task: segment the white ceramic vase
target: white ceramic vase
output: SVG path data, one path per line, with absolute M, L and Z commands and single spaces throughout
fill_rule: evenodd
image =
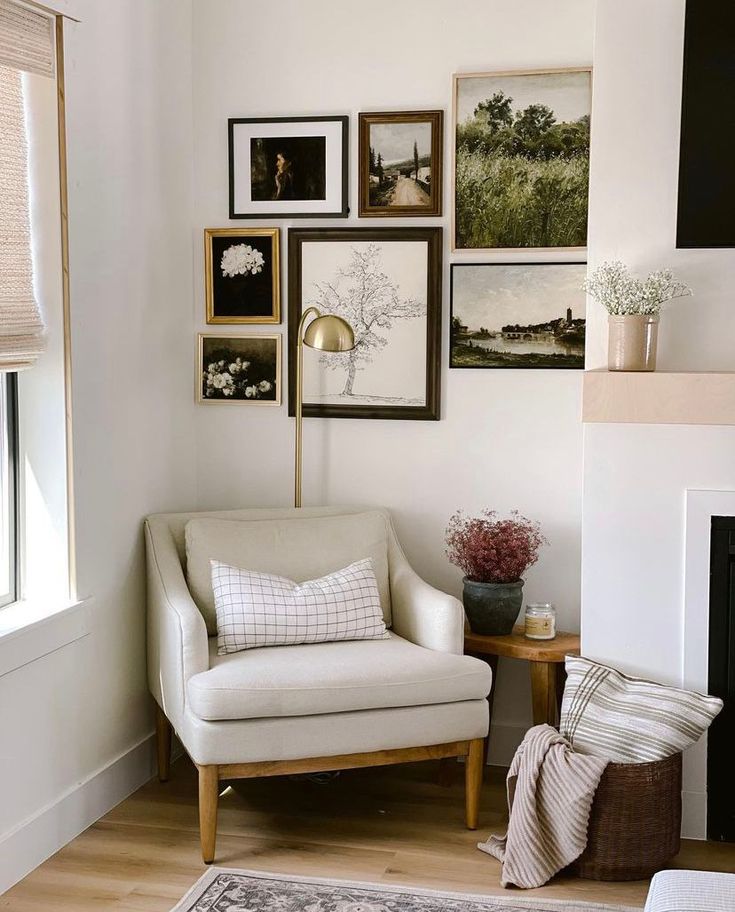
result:
M 608 339 L 608 370 L 613 371 L 655 371 L 659 316 L 638 314 L 618 315 L 609 314 L 608 319 L 609 334 Z

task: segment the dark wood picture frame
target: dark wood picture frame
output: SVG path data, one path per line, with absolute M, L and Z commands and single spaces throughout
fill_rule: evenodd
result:
M 364 405 L 320 405 L 304 402 L 303 413 L 304 417 L 433 420 L 440 420 L 443 228 L 439 227 L 427 227 L 373 228 L 351 227 L 347 228 L 291 228 L 288 232 L 288 405 L 290 417 L 295 414 L 296 357 L 297 332 L 302 312 L 302 245 L 307 242 L 342 242 L 361 241 L 392 242 L 423 242 L 427 244 L 426 327 L 426 404 L 418 406 L 409 405 L 389 406 L 368 404 Z
M 430 110 L 426 111 L 360 113 L 358 117 L 359 173 L 359 217 L 440 217 L 442 213 L 443 187 L 443 136 L 444 114 L 443 110 Z M 431 127 L 431 151 L 430 204 L 410 206 L 375 205 L 370 203 L 370 131 L 373 126 L 383 124 L 409 124 L 411 123 L 428 123 Z
M 279 324 L 281 320 L 280 279 L 280 228 L 242 227 L 244 228 L 204 229 L 205 296 L 206 308 L 206 323 L 210 325 L 269 324 Z M 271 304 L 270 313 L 258 315 L 246 315 L 242 313 L 234 315 L 225 315 L 218 312 L 217 303 L 219 283 L 223 281 L 221 277 L 215 280 L 215 271 L 218 267 L 214 255 L 214 245 L 216 240 L 229 238 L 232 242 L 254 240 L 258 242 L 270 241 L 271 263 L 266 265 L 265 282 L 258 282 L 259 287 L 268 283 L 267 276 L 270 275 L 270 294 Z M 257 289 L 263 294 L 264 288 Z M 254 277 L 248 277 L 252 283 Z M 261 279 L 262 275 L 256 278 Z
M 347 217 L 349 213 L 348 197 L 349 191 L 349 115 L 325 115 L 323 116 L 308 116 L 233 118 L 228 118 L 228 167 L 229 189 L 229 215 L 230 219 L 267 218 L 326 218 Z M 236 179 L 234 163 L 234 127 L 239 124 L 251 124 L 336 123 L 341 123 L 341 159 L 340 198 L 338 208 L 328 211 L 307 212 L 303 211 L 287 211 L 287 204 L 282 210 L 276 205 L 270 212 L 237 212 L 235 208 L 235 183 Z
M 466 268 L 507 267 L 526 269 L 541 267 L 568 267 L 573 266 L 586 267 L 586 261 L 581 260 L 567 261 L 543 261 L 505 260 L 507 261 L 453 262 L 450 266 L 450 283 L 448 365 L 451 370 L 585 370 L 585 353 L 582 354 L 581 363 L 567 364 L 529 364 L 520 362 L 504 364 L 458 364 L 453 362 L 454 344 L 454 329 L 453 324 L 454 318 L 455 276 L 458 271 Z M 580 284 L 580 297 L 585 297 Z

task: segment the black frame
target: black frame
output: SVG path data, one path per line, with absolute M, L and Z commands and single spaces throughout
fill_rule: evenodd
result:
M 587 266 L 586 261 L 574 261 L 530 262 L 519 260 L 515 261 L 499 261 L 465 262 L 452 263 L 450 267 L 450 310 L 448 354 L 449 362 L 448 367 L 453 370 L 585 370 L 586 354 L 581 366 L 557 366 L 551 365 L 529 366 L 507 365 L 456 365 L 452 363 L 452 353 L 453 345 L 452 330 L 454 295 L 454 274 L 455 268 L 486 266 L 516 266 L 520 267 L 539 266 Z M 586 310 L 585 312 L 585 326 L 586 324 Z
M 19 594 L 20 572 L 19 525 L 19 476 L 18 467 L 19 455 L 17 374 L 9 371 L 5 375 L 5 410 L 8 453 L 9 537 L 9 568 L 11 576 L 11 583 L 8 595 L 5 599 L 0 601 L 0 610 L 18 600 Z
M 228 167 L 229 189 L 229 215 L 230 219 L 305 218 L 324 218 L 347 217 L 349 213 L 348 197 L 349 177 L 349 115 L 327 115 L 327 116 L 228 118 Z M 246 123 L 306 123 L 340 122 L 342 125 L 342 156 L 341 207 L 338 211 L 310 213 L 282 211 L 278 209 L 268 213 L 236 213 L 234 206 L 234 166 L 233 162 L 234 140 L 234 125 Z
M 304 417 L 433 420 L 440 420 L 442 276 L 443 229 L 439 227 L 371 228 L 355 227 L 330 229 L 288 229 L 288 400 L 289 416 L 295 415 L 296 353 L 297 332 L 301 314 L 302 246 L 303 242 L 398 241 L 427 242 L 426 384 L 426 404 L 422 406 L 328 405 L 303 404 Z
M 708 692 L 724 700 L 724 708 L 713 722 L 708 735 L 707 776 L 707 839 L 722 841 L 735 841 L 735 782 L 732 776 L 731 743 L 733 722 L 735 718 L 735 626 L 732 622 L 735 618 L 735 517 L 712 516 L 711 521 L 710 557 Z

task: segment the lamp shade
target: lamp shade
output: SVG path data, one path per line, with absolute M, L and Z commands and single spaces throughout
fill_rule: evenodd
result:
M 335 315 L 326 314 L 316 317 L 307 327 L 304 333 L 303 341 L 305 345 L 318 350 L 332 352 L 343 352 L 351 350 L 355 347 L 354 333 L 350 325 L 343 319 Z

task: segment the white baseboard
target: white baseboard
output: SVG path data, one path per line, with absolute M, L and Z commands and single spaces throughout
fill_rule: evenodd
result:
M 490 734 L 488 756 L 488 765 L 509 767 L 518 746 L 521 742 L 530 725 L 522 723 L 497 723 L 493 722 Z
M 154 776 L 156 764 L 155 737 L 150 735 L 80 783 L 69 789 L 57 799 L 0 837 L 0 895 L 7 890 Z

